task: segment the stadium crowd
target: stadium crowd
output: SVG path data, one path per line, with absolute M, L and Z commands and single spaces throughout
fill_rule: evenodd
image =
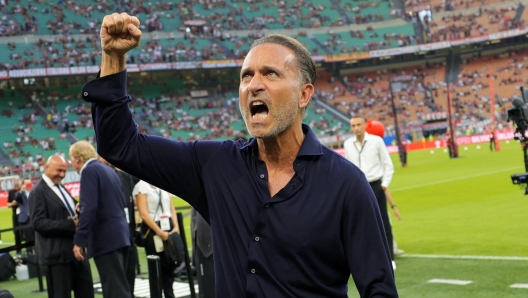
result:
M 516 19 L 517 6 L 509 6 L 511 7 L 500 9 L 485 9 L 481 7 L 474 13 L 465 14 L 459 13 L 454 13 L 437 20 L 431 20 L 426 16 L 423 22 L 424 30 L 428 37 L 428 42 L 435 42 L 473 37 L 491 33 L 509 30 L 523 27 L 525 23 L 523 18 Z
M 382 6 L 394 7 L 387 0 L 363 4 L 341 3 L 342 8 L 351 18 L 341 18 L 335 7 L 304 1 L 234 1 L 233 5 L 223 1 L 189 1 L 161 3 L 148 3 L 141 1 L 127 1 L 83 3 L 70 0 L 53 4 L 42 2 L 1 2 L 0 36 L 11 36 L 32 33 L 41 34 L 48 31 L 56 37 L 42 37 L 33 43 L 7 42 L 6 46 L 11 60 L 3 65 L 6 69 L 22 69 L 34 67 L 51 67 L 97 65 L 100 52 L 99 38 L 97 32 L 100 25 L 99 14 L 125 5 L 132 13 L 146 17 L 140 29 L 154 33 L 151 39 L 145 40 L 137 52 L 128 57 L 128 63 L 146 63 L 238 58 L 244 58 L 249 44 L 265 34 L 259 29 L 274 28 L 302 28 L 298 36 L 310 36 L 309 28 L 329 27 L 324 37 L 317 37 L 329 51 L 346 53 L 404 46 L 416 43 L 414 35 L 378 33 L 376 26 L 368 26 L 366 31 L 354 30 L 338 33 L 330 27 L 350 23 L 358 24 L 380 22 L 399 16 L 396 12 L 373 14 L 369 12 Z M 390 98 L 388 79 L 392 77 L 409 76 L 394 92 L 396 108 L 404 127 L 418 130 L 421 117 L 428 113 L 445 111 L 446 88 L 443 65 L 435 64 L 396 70 L 342 75 L 322 75 L 316 97 L 331 104 L 349 116 L 361 114 L 378 119 L 385 123 L 390 133 L 394 116 L 389 104 Z M 236 98 L 229 96 L 212 100 L 186 100 L 174 93 L 164 97 L 146 97 L 138 93 L 132 106 L 134 113 L 165 136 L 172 137 L 176 130 L 189 130 L 189 135 L 174 137 L 187 140 L 216 138 L 222 136 L 231 136 L 238 130 L 231 125 L 241 121 L 236 111 Z M 37 156 L 22 149 L 27 144 L 47 150 L 55 150 L 55 140 L 32 135 L 32 126 L 37 125 L 62 132 L 56 137 L 63 140 L 66 134 L 92 128 L 90 109 L 71 95 L 41 92 L 25 95 L 48 110 L 42 116 L 39 110 L 23 116 L 16 130 L 24 132 L 16 139 L 3 142 L 5 151 L 10 149 L 10 157 L 20 158 L 19 167 L 27 159 L 38 160 Z M 524 20 L 515 18 L 518 6 L 499 9 L 484 7 L 498 1 L 490 0 L 452 2 L 430 2 L 436 11 L 462 11 L 433 21 L 425 19 L 429 41 L 440 41 L 517 28 L 524 26 Z M 475 70 L 469 72 L 463 67 L 458 81 L 451 89 L 457 120 L 474 134 L 485 130 L 482 120 L 486 118 L 491 107 L 486 70 Z M 522 53 L 511 58 L 511 63 L 498 62 L 496 85 L 509 87 L 526 83 L 525 58 Z M 324 107 L 313 105 L 315 117 L 308 119 L 311 126 L 329 135 L 333 135 L 345 130 L 340 122 L 327 115 Z M 508 104 L 513 95 L 496 97 L 496 115 L 501 122 L 498 127 L 507 125 L 504 121 Z M 366 41 L 363 46 L 348 46 L 343 34 L 348 38 Z M 2 117 L 19 117 L 14 108 L 2 109 Z M 240 36 L 228 30 L 252 29 L 248 36 Z M 424 5 L 421 1 L 406 1 L 407 7 Z M 185 38 L 174 38 L 176 30 L 183 30 Z M 171 31 L 168 38 L 161 38 L 156 32 Z M 478 6 L 475 13 L 467 13 L 463 10 Z M 193 20 L 206 20 L 201 25 L 191 25 Z M 369 38 L 383 37 L 383 41 L 368 42 Z M 214 123 L 215 131 L 201 132 Z M 71 14 L 79 17 L 72 22 Z M 57 103 L 73 100 L 66 105 Z M 89 33 L 83 37 L 74 34 Z M 43 117 L 42 124 L 35 119 Z M 313 48 L 313 54 L 321 53 Z M 43 23 L 50 16 L 54 17 Z

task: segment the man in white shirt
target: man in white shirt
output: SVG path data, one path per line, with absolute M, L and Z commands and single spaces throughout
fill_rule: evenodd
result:
M 344 142 L 345 157 L 361 169 L 364 173 L 377 199 L 392 259 L 394 260 L 393 241 L 392 231 L 387 210 L 387 201 L 385 191 L 391 182 L 394 171 L 394 167 L 387 149 L 382 138 L 378 136 L 369 134 L 365 130 L 365 118 L 358 116 L 353 116 L 350 121 L 350 125 L 354 136 Z M 395 264 L 393 260 L 393 266 L 395 269 Z M 390 207 L 394 208 L 395 204 Z

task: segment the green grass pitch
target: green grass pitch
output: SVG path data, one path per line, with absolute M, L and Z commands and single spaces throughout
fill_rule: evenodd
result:
M 528 289 L 509 288 L 513 284 L 528 284 L 528 200 L 528 196 L 524 196 L 524 190 L 511 184 L 510 174 L 524 172 L 522 150 L 517 142 L 501 142 L 501 152 L 490 152 L 487 144 L 475 145 L 459 147 L 460 159 L 449 159 L 443 149 L 435 149 L 432 155 L 429 150 L 409 152 L 408 159 L 409 167 L 402 168 L 396 155 L 392 155 L 396 171 L 390 189 L 403 218 L 401 222 L 392 217 L 394 234 L 399 247 L 407 253 L 397 259 L 396 280 L 400 296 L 405 298 L 442 297 L 528 297 Z M 0 288 L 10 289 L 16 297 L 47 297 L 45 293 L 31 294 L 38 287 L 36 278 L 25 281 L 14 280 L 0 283 Z M 449 279 L 471 281 L 468 285 L 435 284 L 427 282 L 432 279 Z M 4 209 L 0 211 L 0 229 L 10 227 L 10 210 Z M 501 259 L 478 259 L 471 256 L 510 257 L 519 257 L 513 260 Z M 349 285 L 349 297 L 359 297 L 351 278 Z M 4 242 L 12 242 L 12 235 L 6 234 L 1 236 Z M 143 257 L 143 271 L 146 271 L 146 263 Z M 175 206 L 183 206 L 181 202 L 176 202 Z M 450 258 L 439 258 L 444 256 L 453 256 Z M 186 226 L 189 233 L 187 216 Z M 456 258 L 465 256 L 470 259 Z

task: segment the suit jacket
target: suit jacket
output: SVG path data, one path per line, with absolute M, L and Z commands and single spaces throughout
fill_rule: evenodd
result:
M 13 189 L 8 192 L 8 203 L 10 203 L 14 201 L 16 201 L 16 197 L 18 196 L 19 192 L 18 190 L 14 189 Z M 16 211 L 18 207 L 19 206 L 14 206 L 10 208 L 12 208 L 13 216 L 13 217 L 17 217 L 18 220 L 18 214 L 17 216 Z
M 193 242 L 201 250 L 205 257 L 209 257 L 213 254 L 212 239 L 211 227 L 203 217 L 193 208 L 191 212 L 191 222 Z
M 79 225 L 74 238 L 74 244 L 83 247 L 88 247 L 88 257 L 96 257 L 130 245 L 130 240 L 129 229 L 124 210 L 127 205 L 127 200 L 123 194 L 121 181 L 114 169 L 95 160 L 88 163 L 82 170 L 80 184 L 80 206 Z
M 75 226 L 66 207 L 61 199 L 48 185 L 42 178 L 33 188 L 31 192 L 31 199 L 29 203 L 29 207 L 31 214 L 31 223 L 36 233 L 35 245 L 37 254 L 41 263 L 46 265 L 64 263 L 74 260 L 73 249 L 73 240 L 75 232 Z
M 30 210 L 29 209 L 29 203 L 28 196 L 25 191 L 21 191 L 18 195 L 16 199 L 20 212 L 18 215 L 18 219 L 19 223 L 26 223 L 29 219 Z
M 122 190 L 128 203 L 127 206 L 128 210 L 129 226 L 130 236 L 132 240 L 135 235 L 136 230 L 135 213 L 135 207 L 132 192 L 135 185 L 139 180 L 133 176 L 125 172 L 119 170 L 115 170 L 117 174 L 121 180 L 122 184 Z

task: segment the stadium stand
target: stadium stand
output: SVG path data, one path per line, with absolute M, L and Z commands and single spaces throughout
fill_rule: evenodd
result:
M 506 126 L 507 115 L 506 110 L 511 107 L 510 102 L 514 96 L 520 97 L 520 88 L 526 84 L 526 79 L 528 76 L 528 50 L 520 50 L 500 54 L 482 57 L 468 57 L 465 62 L 459 76 L 459 80 L 455 87 L 457 107 L 458 111 L 462 116 L 467 118 L 472 117 L 479 119 L 487 119 L 492 117 L 491 112 L 491 97 L 490 84 L 494 85 L 495 109 L 496 118 L 500 120 L 499 124 Z M 494 78 L 490 81 L 490 75 Z
M 431 21 L 425 20 L 425 30 L 428 35 L 428 41 L 433 42 L 465 38 L 474 37 L 493 32 L 498 32 L 523 27 L 525 22 L 521 17 L 522 13 L 517 19 L 517 7 L 511 6 L 507 8 L 497 9 L 492 9 L 488 10 L 480 8 L 475 12 L 466 14 L 460 13 L 453 13 L 452 15 L 444 16 L 440 19 L 435 19 Z
M 174 76 L 169 72 L 154 76 L 151 71 L 165 68 L 151 65 L 192 62 L 182 68 L 201 68 L 226 66 L 236 68 L 246 54 L 253 40 L 275 31 L 290 34 L 306 45 L 318 62 L 344 55 L 370 57 L 384 57 L 383 50 L 403 51 L 409 48 L 417 49 L 420 45 L 416 23 L 398 9 L 398 2 L 385 0 L 331 1 L 321 4 L 310 1 L 172 1 L 167 2 L 119 1 L 114 2 L 77 0 L 55 2 L 21 0 L 17 1 L 0 1 L 0 37 L 0 52 L 0 71 L 97 66 L 100 62 L 99 26 L 102 18 L 108 11 L 122 10 L 131 12 L 141 18 L 144 37 L 141 46 L 127 57 L 129 66 L 148 65 L 130 71 L 143 73 L 130 82 L 129 91 L 135 99 L 130 106 L 142 129 L 152 130 L 161 135 L 182 140 L 229 138 L 245 126 L 237 110 L 237 71 L 220 72 L 212 82 L 210 75 L 204 77 L 199 71 Z M 390 105 L 390 80 L 396 79 L 392 89 L 399 122 L 404 130 L 419 130 L 424 115 L 448 110 L 446 78 L 449 74 L 445 62 L 422 60 L 411 65 L 399 63 L 367 70 L 351 66 L 347 71 L 337 71 L 328 64 L 319 64 L 316 99 L 330 104 L 336 111 L 329 112 L 328 107 L 313 101 L 305 122 L 311 125 L 318 136 L 333 136 L 348 133 L 348 124 L 342 120 L 358 113 L 383 122 L 389 134 L 393 132 L 394 115 Z M 94 142 L 89 106 L 78 95 L 81 86 L 76 83 L 50 87 L 15 88 L 13 98 L 10 89 L 2 87 L 0 96 L 2 141 L 4 152 L 11 152 L 15 162 L 20 167 L 31 158 L 32 162 L 52 151 L 65 152 L 70 140 L 85 139 Z M 481 126 L 492 117 L 488 73 L 490 68 L 495 69 L 496 114 L 500 125 L 506 126 L 505 115 L 510 101 L 525 78 L 525 51 L 481 57 L 465 56 L 458 82 L 451 85 L 450 91 L 454 106 L 454 118 L 460 123 Z M 428 1 L 410 0 L 404 3 L 406 9 L 433 9 L 432 20 L 426 18 L 422 24 L 429 42 L 435 43 L 523 28 L 525 23 L 524 5 L 494 0 L 452 1 Z M 13 102 L 28 102 L 28 107 L 13 107 Z
M 415 8 L 427 6 L 430 6 L 434 12 L 450 11 L 454 11 L 471 8 L 477 7 L 481 7 L 487 5 L 495 3 L 504 2 L 501 0 L 463 0 L 459 1 L 447 0 L 432 0 L 428 1 L 424 0 L 405 0 L 405 6 L 409 8 Z
M 80 36 L 76 38 L 72 36 L 68 37 L 60 36 L 48 39 L 44 38 L 39 38 L 35 43 L 17 42 L 6 44 L 8 51 L 1 51 L 0 57 L 3 61 L 10 62 L 4 64 L 7 69 L 41 68 L 44 67 L 67 67 L 91 65 L 95 65 L 100 62 L 100 48 L 99 41 L 95 35 L 84 38 Z
M 401 26 L 375 29 L 371 28 L 356 31 L 352 30 L 349 32 L 340 33 L 332 31 L 326 34 L 315 34 L 314 37 L 323 42 L 325 47 L 333 53 L 348 53 L 381 49 L 411 45 L 416 44 L 414 37 L 414 30 L 412 24 L 407 24 Z

